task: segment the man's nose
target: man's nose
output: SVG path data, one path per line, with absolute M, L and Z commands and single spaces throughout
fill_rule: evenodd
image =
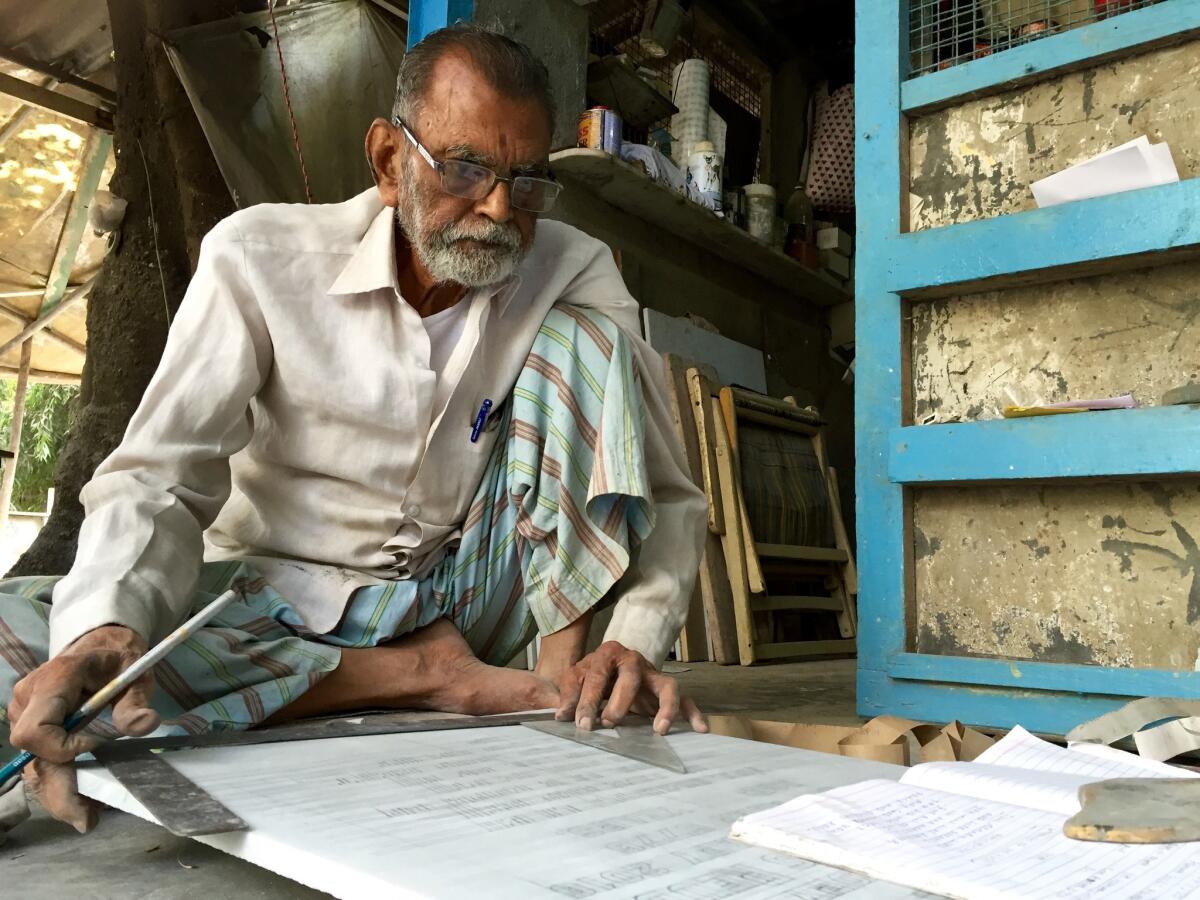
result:
M 496 223 L 504 224 L 513 218 L 513 208 L 510 201 L 510 188 L 508 183 L 497 180 L 489 193 L 476 204 L 475 209 L 476 213 L 487 217 Z

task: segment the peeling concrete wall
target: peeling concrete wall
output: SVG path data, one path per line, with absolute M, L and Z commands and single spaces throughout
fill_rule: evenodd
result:
M 915 589 L 913 599 L 917 650 L 931 653 L 981 655 L 1056 662 L 1191 670 L 1200 664 L 1200 477 L 1141 483 L 1099 482 L 922 489 L 914 495 Z M 1191 263 L 912 304 L 911 386 L 915 422 L 997 418 L 1010 386 L 1020 402 L 1048 402 L 1132 393 L 1142 405 L 1155 405 L 1166 389 L 1200 379 L 1200 263 Z M 1033 209 L 1030 183 L 1143 134 L 1169 143 L 1181 178 L 1200 176 L 1200 40 L 1161 49 L 934 114 L 911 124 L 911 224 L 915 230 Z
M 1154 51 L 1023 89 L 958 106 L 914 121 L 911 127 L 911 228 L 917 230 L 1035 208 L 1030 183 L 1145 133 L 1153 142 L 1168 141 L 1181 178 L 1200 176 L 1200 41 Z
M 1007 402 L 1004 387 L 1011 386 L 1022 404 L 1111 396 L 1132 392 L 1140 405 L 1156 405 L 1164 391 L 1200 377 L 1200 261 L 1166 267 L 914 304 L 912 308 L 912 384 L 915 422 L 998 418 Z
M 928 653 L 995 656 L 1051 662 L 1189 670 L 1200 666 L 1200 478 L 1161 483 L 1062 485 L 1012 485 L 918 491 L 914 500 L 917 651 Z

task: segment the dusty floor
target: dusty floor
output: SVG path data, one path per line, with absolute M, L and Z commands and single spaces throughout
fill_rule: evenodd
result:
M 25 824 L 0 849 L 0 895 L 17 900 L 81 895 L 96 900 L 136 897 L 152 900 L 181 900 L 200 897 L 275 898 L 325 897 L 279 876 L 125 814 L 106 811 L 97 830 L 85 838 L 40 814 Z M 704 711 L 819 723 L 850 723 L 859 721 L 854 715 L 854 660 L 765 665 L 751 668 L 721 667 L 708 663 L 667 664 Z

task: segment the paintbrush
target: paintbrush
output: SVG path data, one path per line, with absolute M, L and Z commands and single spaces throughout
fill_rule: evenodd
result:
M 191 635 L 197 629 L 204 625 L 234 600 L 241 596 L 240 591 L 236 588 L 226 591 L 181 625 L 97 692 L 63 723 L 65 732 L 74 732 L 85 726 L 135 681 L 151 669 Z M 26 750 L 16 756 L 0 770 L 0 786 L 19 773 L 35 757 Z

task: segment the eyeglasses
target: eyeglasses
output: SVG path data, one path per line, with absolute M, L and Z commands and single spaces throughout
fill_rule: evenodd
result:
M 464 199 L 479 200 L 489 195 L 498 181 L 510 184 L 510 203 L 516 208 L 537 213 L 549 212 L 563 187 L 553 180 L 523 175 L 504 177 L 484 166 L 458 159 L 436 160 L 399 118 L 393 118 L 392 123 L 400 128 L 421 156 L 440 177 L 442 189 L 447 193 Z

